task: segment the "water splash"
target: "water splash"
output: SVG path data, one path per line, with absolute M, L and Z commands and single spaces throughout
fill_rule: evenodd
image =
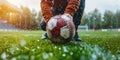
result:
M 65 52 L 69 52 L 66 46 L 63 46 L 63 51 Z
M 7 55 L 4 51 L 1 55 L 1 58 L 4 60 L 7 58 Z

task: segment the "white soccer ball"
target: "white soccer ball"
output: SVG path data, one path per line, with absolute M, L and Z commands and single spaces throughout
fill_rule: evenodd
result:
M 75 32 L 75 27 L 72 21 L 72 19 L 68 20 L 69 19 L 66 20 L 61 17 L 61 15 L 58 15 L 50 19 L 50 21 L 48 22 L 46 30 L 47 30 L 47 34 L 50 39 L 53 43 L 66 43 L 71 41 L 74 36 Z

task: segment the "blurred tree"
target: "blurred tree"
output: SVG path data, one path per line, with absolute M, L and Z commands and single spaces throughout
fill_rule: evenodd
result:
M 88 15 L 86 15 L 85 25 L 86 24 L 90 27 L 88 28 L 93 28 L 95 25 L 97 29 L 100 29 L 101 27 L 101 13 L 96 9 L 92 12 L 88 13 Z
M 42 18 L 42 12 L 40 10 L 37 15 L 37 18 L 38 28 L 41 29 L 40 27 L 40 23 Z
M 120 28 L 120 10 L 117 10 L 115 14 L 114 15 L 113 22 L 113 26 L 116 28 Z
M 22 19 L 21 17 L 21 22 L 20 22 L 22 26 L 20 28 L 29 30 L 28 29 L 30 30 L 37 29 L 37 25 L 38 26 L 36 22 L 36 13 L 33 9 L 32 13 L 28 7 L 25 7 L 21 6 L 21 8 L 23 11 L 22 16 L 21 14 Z
M 114 15 L 112 11 L 108 10 L 106 10 L 104 14 L 103 20 L 104 19 L 102 27 L 105 28 L 111 28 L 113 25 L 113 19 Z
M 37 28 L 42 29 L 40 28 L 40 24 L 42 17 L 42 13 L 43 12 L 39 11 L 37 16 L 37 20 L 39 27 Z
M 3 5 L 0 5 L 0 17 L 4 20 L 8 20 L 9 23 L 9 19 L 10 13 L 21 13 L 16 9 L 15 9 L 14 5 L 8 6 L 10 5 L 5 4 L 1 4 Z M 12 6 L 14 7 L 11 7 Z
M 42 18 L 42 14 L 41 11 L 39 11 L 37 17 L 38 22 L 40 22 Z
M 28 28 L 30 25 L 30 21 L 31 13 L 29 8 L 27 7 L 25 7 L 21 6 L 22 11 L 23 9 L 22 18 L 23 18 L 21 24 L 24 25 L 20 27 L 23 29 L 28 29 Z
M 31 30 L 38 29 L 40 24 L 40 22 L 42 18 L 42 13 L 41 11 L 37 12 L 34 10 L 31 11 L 28 7 L 20 6 L 22 7 L 18 8 L 15 6 L 11 4 L 7 3 L 8 4 L 4 4 L 0 5 L 0 19 L 3 20 L 7 20 L 7 22 L 13 25 L 18 28 L 23 29 Z M 120 21 L 120 10 L 117 10 L 115 13 L 109 10 L 106 10 L 103 15 L 101 15 L 101 14 L 98 9 L 96 9 L 93 11 L 88 13 L 84 13 L 81 21 L 81 25 L 89 25 L 87 26 L 91 29 L 95 28 L 99 29 L 104 28 L 120 28 L 120 23 L 119 25 Z M 104 16 L 102 17 L 100 16 Z M 21 11 L 23 12 L 20 12 Z
M 32 10 L 31 14 L 31 18 L 30 22 L 31 28 L 29 29 L 34 30 L 38 29 L 38 25 L 37 18 L 37 14 L 35 10 Z

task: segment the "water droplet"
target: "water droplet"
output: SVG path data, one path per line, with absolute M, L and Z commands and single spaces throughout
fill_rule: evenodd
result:
M 59 47 L 59 50 L 61 50 L 61 47 Z
M 115 54 L 114 56 L 113 54 L 111 60 L 116 60 Z
M 70 55 L 73 55 L 73 52 L 70 52 Z
M 9 51 L 10 51 L 11 54 L 14 54 L 15 51 L 20 49 L 14 45 L 12 45 L 12 46 Z
M 49 53 L 50 57 L 54 56 L 53 55 L 53 53 Z
M 57 49 L 57 46 L 53 47 L 56 49 Z
M 84 49 L 80 47 L 79 49 L 81 50 Z
M 26 41 L 24 40 L 23 39 L 20 43 L 21 46 L 25 46 L 26 45 Z
M 10 60 L 16 60 L 16 58 L 14 57 Z
M 92 54 L 92 59 L 90 60 L 97 60 L 97 56 L 94 54 Z
M 63 57 L 67 56 L 65 55 L 67 54 L 62 54 Z
M 24 48 L 28 50 L 29 50 L 29 48 L 25 46 Z
M 34 50 L 36 49 L 32 49 L 32 52 L 36 51 Z
M 31 60 L 34 60 L 35 57 L 33 56 L 31 56 Z
M 1 57 L 3 60 L 6 59 L 7 56 L 5 52 L 1 54 Z
M 10 48 L 10 53 L 13 54 L 14 54 L 14 53 L 16 49 L 17 48 L 14 47 Z
M 49 55 L 47 54 L 43 54 L 43 59 L 45 59 L 49 58 Z
M 68 52 L 68 50 L 66 46 L 63 47 L 64 52 Z
M 41 47 L 37 46 L 38 49 L 41 49 L 39 48 Z
M 41 40 L 36 40 L 39 42 Z
M 16 47 L 16 50 L 18 50 L 20 49 Z

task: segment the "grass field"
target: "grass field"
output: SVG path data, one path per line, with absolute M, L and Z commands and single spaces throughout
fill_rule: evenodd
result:
M 4 31 L 0 31 L 0 60 L 120 60 L 120 32 L 112 31 L 103 32 L 101 31 L 79 31 L 79 35 L 81 36 L 82 40 L 82 42 L 77 42 L 71 41 L 70 43 L 64 44 L 54 44 L 50 42 L 52 41 L 45 39 L 47 40 L 42 40 L 41 37 L 41 35 L 45 32 L 41 31 L 10 31 L 8 32 Z

